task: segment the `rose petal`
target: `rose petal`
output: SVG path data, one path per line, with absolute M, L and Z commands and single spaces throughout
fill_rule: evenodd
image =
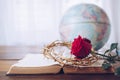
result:
M 81 58 L 81 59 L 86 57 L 87 56 L 88 56 L 91 51 L 92 45 L 91 46 L 91 41 L 86 38 L 81 39 L 83 38 L 79 35 L 77 39 L 76 37 L 72 43 L 71 51 L 71 55 L 72 54 L 76 56 L 77 58 Z

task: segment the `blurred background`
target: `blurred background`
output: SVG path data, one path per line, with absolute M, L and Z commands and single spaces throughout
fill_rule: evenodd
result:
M 111 33 L 108 41 L 105 45 L 104 48 L 108 48 L 109 45 L 114 42 L 120 42 L 120 35 L 119 37 L 120 31 L 120 14 L 120 0 L 0 0 L 0 46 L 14 46 L 18 45 L 21 46 L 28 46 L 30 45 L 37 46 L 46 44 L 52 41 L 59 40 L 60 40 L 59 27 L 61 19 L 67 9 L 74 5 L 82 3 L 88 3 L 95 4 L 102 8 L 107 14 L 110 20 L 111 26 Z

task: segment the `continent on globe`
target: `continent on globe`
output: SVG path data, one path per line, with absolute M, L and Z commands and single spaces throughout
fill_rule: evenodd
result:
M 92 45 L 95 50 L 98 50 L 103 47 L 108 40 L 109 39 L 110 31 L 111 27 L 110 29 L 110 23 L 108 17 L 104 11 L 99 7 L 93 4 L 80 4 L 69 8 L 66 12 L 62 18 L 59 28 L 60 34 L 61 39 L 64 41 L 73 41 L 74 37 L 75 39 L 78 35 L 82 35 L 81 36 L 89 39 L 90 40 L 91 40 Z

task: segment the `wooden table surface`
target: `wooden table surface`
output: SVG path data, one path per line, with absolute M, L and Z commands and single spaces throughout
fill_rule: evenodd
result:
M 118 77 L 113 74 L 96 74 L 98 73 L 94 74 L 59 74 L 51 75 L 53 74 L 49 75 L 51 74 L 47 75 L 18 75 L 10 76 L 6 76 L 6 73 L 11 65 L 15 63 L 25 55 L 30 52 L 35 53 L 39 53 L 40 48 L 38 47 L 17 47 L 13 46 L 15 47 L 11 46 L 13 47 L 8 46 L 10 47 L 6 46 L 8 47 L 2 46 L 4 47 L 0 46 L 0 80 L 120 80 L 120 77 Z

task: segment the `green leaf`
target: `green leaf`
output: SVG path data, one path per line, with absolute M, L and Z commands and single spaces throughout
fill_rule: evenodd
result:
M 102 66 L 103 69 L 106 70 L 110 68 L 111 66 L 111 64 L 109 63 L 103 63 Z
M 112 56 L 106 59 L 106 60 L 110 62 L 111 63 L 115 63 L 114 56 Z
M 115 49 L 117 49 L 118 43 L 112 43 L 110 48 L 110 52 L 111 51 Z
M 109 49 L 105 51 L 104 54 L 108 53 L 110 50 L 111 49 Z
M 117 49 L 116 50 L 116 55 L 119 56 L 119 53 Z
M 120 67 L 119 67 L 115 69 L 115 75 L 120 76 Z

